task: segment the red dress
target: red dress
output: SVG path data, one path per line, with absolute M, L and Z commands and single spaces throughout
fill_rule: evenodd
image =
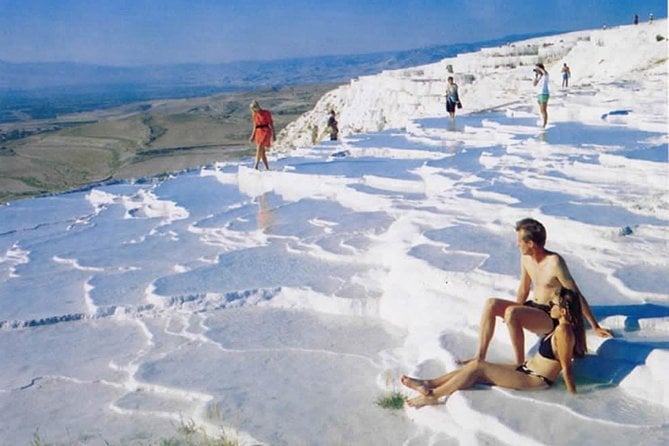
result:
M 273 120 L 270 112 L 262 109 L 253 113 L 253 121 L 255 129 L 255 142 L 265 147 L 270 147 L 272 140 L 272 132 Z

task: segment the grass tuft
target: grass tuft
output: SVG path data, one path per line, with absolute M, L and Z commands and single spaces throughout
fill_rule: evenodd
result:
M 395 410 L 402 409 L 406 400 L 406 396 L 396 390 L 387 394 L 381 396 L 376 400 L 376 404 L 381 407 L 385 409 Z
M 39 434 L 39 428 L 37 428 L 33 434 L 33 437 L 31 443 L 30 441 L 30 446 L 44 446 L 44 443 L 41 438 Z
M 193 435 L 197 433 L 197 425 L 193 419 L 187 420 L 189 421 L 184 421 L 183 417 L 181 417 L 179 426 L 177 428 L 178 433 L 187 436 Z

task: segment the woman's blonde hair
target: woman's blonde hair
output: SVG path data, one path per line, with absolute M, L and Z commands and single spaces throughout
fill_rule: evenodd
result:
M 250 107 L 251 110 L 254 111 L 260 110 L 261 107 L 260 106 L 259 102 L 256 100 L 255 100 L 251 102 Z

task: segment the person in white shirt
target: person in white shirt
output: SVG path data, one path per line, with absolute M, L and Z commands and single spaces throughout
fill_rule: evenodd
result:
M 549 89 L 549 74 L 542 63 L 537 63 L 534 68 L 535 76 L 533 83 L 534 86 L 537 86 L 537 98 L 541 115 L 543 120 L 543 127 L 546 128 L 548 116 L 547 113 L 547 106 L 550 94 Z

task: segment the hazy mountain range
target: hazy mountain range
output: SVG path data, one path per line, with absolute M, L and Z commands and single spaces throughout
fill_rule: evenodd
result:
M 504 43 L 553 33 L 543 33 L 511 36 L 482 42 L 436 46 L 410 50 L 357 55 L 329 56 L 262 61 L 244 61 L 216 64 L 186 64 L 119 67 L 62 62 L 48 63 L 12 63 L 0 61 L 0 122 L 16 121 L 22 115 L 32 118 L 51 118 L 58 114 L 109 107 L 142 100 L 204 96 L 220 92 L 240 91 L 303 84 L 345 82 L 355 77 L 378 73 L 384 70 L 404 68 L 434 62 L 461 53 L 474 51 L 487 46 L 497 46 Z
M 0 61 L 0 90 L 20 90 L 70 86 L 113 85 L 178 86 L 209 86 L 234 89 L 243 89 L 268 86 L 309 83 L 322 83 L 348 80 L 357 76 L 376 73 L 386 69 L 402 68 L 429 63 L 464 52 L 474 51 L 485 46 L 496 46 L 505 42 L 549 34 L 516 35 L 483 42 L 437 46 L 404 51 L 342 56 L 329 56 L 262 61 L 244 61 L 216 64 L 188 64 L 121 67 L 81 64 L 68 62 L 54 63 L 11 63 Z

